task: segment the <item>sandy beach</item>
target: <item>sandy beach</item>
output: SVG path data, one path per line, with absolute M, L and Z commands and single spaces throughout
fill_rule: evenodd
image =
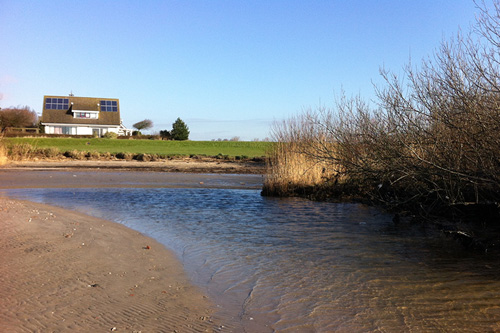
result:
M 128 332 L 212 332 L 230 328 L 215 317 L 216 307 L 200 289 L 190 283 L 181 264 L 172 252 L 156 241 L 122 225 L 60 208 L 37 203 L 0 197 L 0 327 L 2 332 L 64 332 L 68 331 L 95 332 L 117 331 Z M 261 188 L 263 166 L 259 164 L 204 162 L 175 160 L 167 162 L 66 161 L 62 162 L 33 161 L 29 162 L 12 162 L 0 168 L 0 189 L 69 187 L 76 188 L 113 187 L 182 187 Z M 217 173 L 231 174 L 221 183 Z
M 222 324 L 212 317 L 216 307 L 199 289 L 189 283 L 181 265 L 172 253 L 154 240 L 119 224 L 91 217 L 59 208 L 36 203 L 0 198 L 0 248 L 2 252 L 0 263 L 0 326 L 3 332 L 65 332 L 69 331 L 96 332 L 116 331 L 120 332 L 207 332 L 218 331 Z

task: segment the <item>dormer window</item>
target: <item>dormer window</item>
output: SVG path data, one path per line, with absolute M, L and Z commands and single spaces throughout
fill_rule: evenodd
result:
M 98 116 L 99 112 L 97 111 L 77 110 L 73 110 L 73 117 L 77 119 L 98 119 Z

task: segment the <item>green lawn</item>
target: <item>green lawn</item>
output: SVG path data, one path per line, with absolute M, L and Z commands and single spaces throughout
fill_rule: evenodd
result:
M 72 138 L 4 138 L 6 146 L 27 143 L 36 148 L 43 148 L 56 147 L 62 152 L 74 150 L 85 151 L 95 151 L 101 153 L 109 152 L 113 154 L 120 153 L 132 153 L 157 154 L 165 156 L 178 156 L 203 155 L 207 156 L 226 155 L 231 157 L 244 156 L 251 158 L 264 156 L 272 143 L 266 142 L 201 141 L 177 141 L 143 140 L 107 139 L 96 138 L 92 139 Z

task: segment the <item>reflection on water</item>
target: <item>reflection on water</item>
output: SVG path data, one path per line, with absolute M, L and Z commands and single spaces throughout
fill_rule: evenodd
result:
M 393 225 L 390 216 L 364 205 L 320 203 L 297 199 L 278 199 L 261 197 L 258 190 L 162 188 L 161 189 L 45 189 L 4 191 L 10 196 L 58 205 L 119 222 L 159 240 L 179 256 L 192 280 L 207 290 L 221 308 L 220 314 L 229 324 L 227 330 L 255 332 L 278 331 L 316 332 L 337 331 L 433 331 L 470 330 L 485 331 L 500 330 L 500 282 L 496 258 L 464 253 L 423 226 Z

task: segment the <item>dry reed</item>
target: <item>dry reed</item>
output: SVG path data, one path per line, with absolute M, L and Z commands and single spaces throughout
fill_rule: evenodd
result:
M 318 140 L 312 141 L 313 136 L 311 134 L 313 124 L 308 121 L 311 119 L 306 116 L 300 116 L 280 123 L 275 123 L 273 127 L 273 138 L 275 142 L 268 153 L 267 166 L 267 175 L 264 182 L 263 193 L 267 195 L 272 195 L 283 196 L 292 195 L 296 191 L 319 186 L 339 177 L 338 165 L 332 162 L 330 156 L 332 149 L 331 145 L 327 145 L 325 140 L 319 142 Z M 324 151 L 328 151 L 327 155 Z
M 3 141 L 3 137 L 1 135 L 0 137 L 0 165 L 3 165 L 7 164 L 8 160 L 7 155 L 7 151 L 5 147 L 5 145 Z
M 36 150 L 32 145 L 25 143 L 21 143 L 23 144 L 16 144 L 8 147 L 7 149 L 8 155 L 7 155 L 10 160 L 16 161 L 31 160 Z

